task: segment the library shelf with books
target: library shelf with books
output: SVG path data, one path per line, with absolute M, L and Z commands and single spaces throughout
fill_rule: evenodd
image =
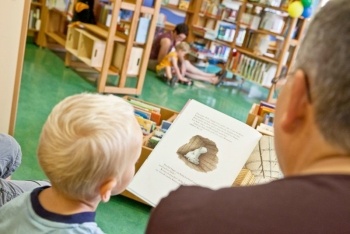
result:
M 259 104 L 255 103 L 254 103 L 249 111 L 246 121 L 246 124 L 253 127 L 253 128 L 257 128 L 261 123 L 263 123 L 267 125 L 273 126 L 273 122 L 275 111 L 275 104 L 273 104 L 263 101 L 262 100 Z
M 160 119 L 157 125 L 158 129 L 160 124 L 163 120 L 166 121 L 171 122 L 177 117 L 178 113 L 178 112 L 175 111 L 164 107 L 159 106 L 149 102 L 145 101 L 129 96 L 124 96 L 123 98 L 130 102 L 130 101 L 134 101 L 149 105 L 159 109 Z M 148 141 L 149 143 L 150 138 L 152 138 L 154 134 L 154 132 L 150 133 L 152 134 L 144 135 L 142 148 L 140 157 L 137 162 L 135 166 L 135 172 L 137 172 L 144 162 L 148 157 L 152 151 L 153 149 L 148 146 Z M 146 204 L 143 200 L 126 190 L 120 195 L 122 195 L 132 199 Z
M 167 3 L 169 4 L 162 4 L 161 7 L 164 8 L 165 8 L 169 9 L 183 12 L 188 13 L 193 13 L 193 10 L 189 8 L 187 9 L 185 9 L 179 8 L 179 5 L 171 4 Z
M 29 16 L 28 23 L 28 31 L 27 35 L 33 37 L 36 44 L 40 45 L 41 39 L 40 31 L 42 23 L 42 15 L 43 9 L 45 5 L 45 0 L 35 0 L 31 1 Z
M 46 47 L 52 49 L 60 49 L 60 50 L 64 49 L 65 43 L 66 32 L 66 28 L 71 18 L 71 13 L 68 11 L 73 9 L 69 8 L 72 6 L 70 1 L 61 0 L 57 1 L 49 0 L 40 0 L 42 5 L 41 12 L 41 26 L 38 32 L 38 39 L 36 40 L 36 44 L 41 47 Z
M 303 18 L 292 18 L 288 15 L 285 4 L 280 1 L 275 1 L 275 5 L 267 5 L 258 0 L 253 1 L 249 0 L 221 0 L 216 2 L 207 0 L 193 5 L 193 17 L 191 17 L 189 41 L 194 42 L 198 40 L 202 41 L 206 40 L 205 49 L 211 50 L 213 55 L 223 51 L 220 47 L 224 46 L 225 53 L 220 57 L 226 64 L 226 68 L 236 76 L 240 77 L 243 81 L 247 80 L 266 88 L 269 90 L 267 101 L 273 101 L 273 87 L 270 83 L 273 78 L 289 71 L 293 64 L 300 39 L 308 21 Z M 259 73 L 261 77 L 256 77 L 256 73 Z
M 171 11 L 175 14 L 180 16 L 184 16 L 183 22 L 184 21 L 188 26 L 191 22 L 191 18 L 193 17 L 194 11 L 195 8 L 198 0 L 185 1 L 175 0 L 169 0 L 168 2 L 162 1 L 160 8 L 160 15 L 162 11 L 163 10 L 167 10 Z M 165 30 L 166 31 L 170 31 L 174 30 L 175 26 L 175 24 L 168 23 L 166 19 L 168 17 L 164 16 L 166 17 L 160 17 L 158 20 L 157 25 L 158 29 L 162 31 L 161 29 Z M 181 4 L 186 1 L 186 4 Z

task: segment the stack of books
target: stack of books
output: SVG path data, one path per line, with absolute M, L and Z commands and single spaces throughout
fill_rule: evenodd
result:
M 132 105 L 133 105 L 136 118 L 141 128 L 144 135 L 148 135 L 153 132 L 156 128 L 156 126 L 160 124 L 161 119 L 160 108 L 138 100 L 134 99 L 127 99 L 128 102 Z
M 253 105 L 249 113 L 247 118 L 246 123 L 254 128 L 255 128 L 261 133 L 265 135 L 274 136 L 273 129 L 273 125 L 275 109 L 275 106 L 276 105 L 262 101 L 258 104 L 253 104 Z

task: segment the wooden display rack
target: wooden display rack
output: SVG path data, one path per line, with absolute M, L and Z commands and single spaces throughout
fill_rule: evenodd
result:
M 27 36 L 32 36 L 34 37 L 34 41 L 37 45 L 42 46 L 42 45 L 44 38 L 42 33 L 43 23 L 45 20 L 44 16 L 45 12 L 45 5 L 46 1 L 44 0 L 34 0 L 36 1 L 31 1 L 30 5 L 30 9 L 29 22 Z M 35 28 L 38 20 L 40 20 L 39 25 L 40 25 L 39 29 Z M 39 14 L 39 16 L 37 15 L 35 14 Z
M 82 66 L 92 68 L 92 71 L 99 73 L 97 84 L 97 91 L 101 93 L 110 93 L 136 95 L 141 94 L 146 73 L 148 61 L 155 32 L 157 20 L 160 8 L 161 0 L 153 0 L 153 7 L 143 6 L 144 0 L 123 0 L 119 1 L 113 0 L 108 1 L 113 5 L 111 23 L 109 27 L 99 24 L 95 25 L 82 23 L 79 27 L 75 28 L 67 27 L 69 23 L 67 17 L 69 11 L 61 11 L 54 8 L 49 10 L 45 5 L 46 0 L 41 0 L 33 6 L 42 8 L 42 21 L 36 42 L 39 46 L 52 48 L 65 49 L 67 50 L 65 61 L 66 66 L 77 67 Z M 117 31 L 117 19 L 122 9 L 134 12 L 129 23 L 130 26 L 127 34 Z M 144 43 L 136 43 L 136 37 L 140 18 L 147 16 L 150 20 L 147 35 L 147 41 Z M 118 76 L 118 82 L 114 85 L 107 84 L 107 79 L 109 75 Z M 127 86 L 127 79 L 136 80 L 135 86 Z M 73 62 L 72 57 L 76 58 L 82 63 Z M 75 0 L 71 0 L 71 4 L 68 8 L 74 6 Z
M 164 120 L 172 122 L 175 120 L 179 113 L 173 110 L 165 108 L 164 107 L 135 98 L 127 96 L 125 96 L 124 99 L 129 100 L 134 99 L 150 105 L 155 106 L 160 108 L 161 120 L 161 121 Z M 140 157 L 135 166 L 135 173 L 138 173 L 137 172 L 144 162 L 148 157 L 152 151 L 154 149 L 147 147 L 148 140 L 154 135 L 150 134 L 143 138 L 143 143 Z M 251 184 L 255 181 L 250 170 L 246 169 L 243 168 L 233 183 L 232 186 L 241 186 Z M 148 205 L 148 203 L 126 190 L 121 194 L 121 195 L 137 201 Z
M 227 47 L 232 49 L 236 49 L 239 53 L 257 61 L 263 62 L 267 64 L 272 64 L 276 65 L 275 77 L 281 75 L 284 67 L 286 67 L 286 73 L 288 73 L 294 62 L 300 39 L 306 26 L 306 21 L 303 17 L 297 18 L 291 18 L 283 15 L 285 26 L 281 33 L 277 33 L 260 28 L 260 22 L 259 24 L 259 28 L 254 29 L 242 22 L 243 17 L 243 13 L 248 13 L 254 16 L 258 15 L 251 13 L 257 8 L 263 9 L 260 11 L 262 12 L 266 9 L 268 9 L 282 13 L 287 16 L 287 10 L 283 7 L 268 6 L 268 5 L 246 0 L 233 0 L 230 2 L 240 5 L 236 18 L 234 21 L 229 20 L 223 16 L 225 14 L 211 15 L 206 12 L 201 12 L 203 9 L 202 5 L 207 1 L 205 0 L 201 1 L 197 0 L 192 3 L 190 11 L 187 14 L 187 22 L 191 29 L 188 37 L 188 41 L 193 42 L 196 38 L 200 38 L 206 40 L 208 49 L 213 43 L 215 44 Z M 259 55 L 253 52 L 251 48 L 246 47 L 249 41 L 247 38 L 248 33 L 257 34 L 262 34 L 274 36 L 281 42 L 280 52 L 273 58 L 263 55 Z M 232 42 L 219 39 L 218 36 L 214 39 L 204 38 L 204 33 L 207 25 L 210 25 L 210 30 L 216 30 L 220 24 L 219 22 L 230 25 L 235 28 L 234 35 Z M 259 85 L 263 84 L 258 83 L 250 78 L 245 77 L 238 71 L 229 67 L 232 59 L 232 54 L 231 52 L 227 64 L 227 69 L 244 80 L 248 80 Z M 247 32 L 242 45 L 237 45 L 236 41 L 239 35 L 241 29 Z M 270 90 L 269 91 L 267 102 L 273 101 L 274 87 L 275 86 L 269 85 L 267 86 L 262 86 Z M 298 32 L 296 38 L 291 39 L 297 28 Z M 220 4 L 228 1 L 220 0 Z M 226 7 L 224 8 L 231 9 L 230 7 Z
M 87 65 L 91 67 L 101 67 L 102 65 L 104 54 L 106 47 L 105 41 L 89 33 L 84 30 L 73 27 L 68 27 L 67 40 L 65 46 L 67 52 L 77 57 Z
M 110 27 L 100 25 L 80 24 L 81 28 L 68 28 L 66 48 L 67 52 L 65 62 L 66 66 L 73 66 L 72 59 L 72 55 L 90 67 L 99 72 L 99 77 L 97 81 L 97 90 L 101 93 L 110 93 L 134 95 L 141 95 L 153 39 L 155 33 L 156 23 L 160 6 L 160 0 L 154 0 L 154 7 L 147 7 L 142 5 L 143 0 L 116 1 L 110 0 L 113 4 L 112 17 Z M 140 16 L 147 14 L 151 18 L 147 35 L 147 42 L 143 44 L 135 42 Z M 130 24 L 128 35 L 117 31 L 117 19 L 122 9 L 131 11 L 133 12 Z M 107 84 L 108 75 L 118 76 L 118 80 L 116 85 L 111 85 Z M 136 85 L 131 87 L 127 86 L 127 79 L 136 79 Z M 82 42 L 82 40 L 87 41 L 87 43 Z

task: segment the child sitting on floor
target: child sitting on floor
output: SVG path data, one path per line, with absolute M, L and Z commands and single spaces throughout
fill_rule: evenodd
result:
M 165 78 L 168 84 L 172 87 L 178 82 L 188 85 L 193 85 L 192 81 L 184 77 L 184 76 L 186 72 L 186 68 L 183 62 L 184 60 L 185 55 L 190 51 L 190 47 L 188 43 L 184 42 L 181 42 L 175 46 L 175 51 L 172 51 L 164 57 L 160 63 L 156 66 L 157 75 Z M 179 68 L 179 64 L 181 64 L 180 66 Z
M 112 95 L 90 94 L 80 94 L 66 98 L 55 106 L 43 127 L 38 146 L 38 159 L 41 166 L 53 186 L 42 187 L 21 195 L 2 206 L 0 210 L 0 233 L 103 233 L 95 222 L 95 212 L 99 203 L 108 201 L 111 195 L 115 195 L 123 192 L 134 176 L 134 166 L 140 155 L 142 142 L 142 134 L 141 129 L 135 118 L 133 107 L 123 99 Z

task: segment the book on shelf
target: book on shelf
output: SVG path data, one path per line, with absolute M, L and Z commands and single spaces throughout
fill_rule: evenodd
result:
M 199 185 L 213 189 L 217 189 L 231 186 L 239 174 L 242 177 L 241 171 L 249 157 L 261 138 L 261 134 L 250 126 L 214 109 L 194 100 L 189 100 L 155 148 L 150 154 L 136 174 L 127 190 L 152 206 L 156 206 L 161 199 L 166 196 L 171 191 L 177 188 L 181 185 Z M 246 181 L 250 181 L 249 173 L 245 173 L 247 177 Z
M 190 0 L 180 0 L 179 3 L 178 8 L 182 10 L 188 10 L 190 2 Z
M 255 128 L 261 124 L 262 123 L 269 126 L 273 126 L 274 117 L 275 109 L 275 105 L 261 100 L 259 104 L 253 104 L 248 114 L 246 122 L 249 125 Z M 270 131 L 268 135 L 272 135 L 274 134 L 269 134 L 274 131 L 270 130 L 272 129 L 266 128 Z M 262 129 L 266 126 L 262 125 L 261 127 Z
M 71 3 L 71 1 L 69 0 L 46 0 L 46 5 L 48 8 L 49 9 L 56 9 L 62 12 L 66 12 L 69 7 L 69 6 Z
M 154 5 L 154 0 L 144 0 L 142 5 L 148 7 L 153 7 Z
M 231 49 L 230 47 L 221 45 L 220 44 L 212 43 L 210 47 L 211 55 L 206 56 L 214 59 L 218 59 L 221 60 L 226 61 L 228 60 Z
M 144 102 L 134 99 L 127 99 L 127 100 L 134 108 L 134 112 L 140 125 L 145 131 L 143 131 L 144 135 L 146 135 L 152 132 L 155 128 L 155 126 L 158 126 L 161 122 L 161 115 L 160 108 Z
M 29 13 L 28 26 L 29 29 L 38 30 L 40 29 L 41 22 L 40 18 L 41 14 L 41 12 L 40 8 L 34 8 L 36 9 L 31 9 Z
M 99 24 L 107 26 L 107 27 L 110 26 L 112 15 L 113 5 L 109 3 L 104 2 L 100 2 L 97 7 L 96 19 L 98 19 L 98 22 Z
M 139 20 L 136 34 L 135 38 L 135 42 L 138 43 L 142 44 L 146 43 L 147 38 L 148 30 L 150 23 L 150 18 L 142 17 L 140 17 Z

